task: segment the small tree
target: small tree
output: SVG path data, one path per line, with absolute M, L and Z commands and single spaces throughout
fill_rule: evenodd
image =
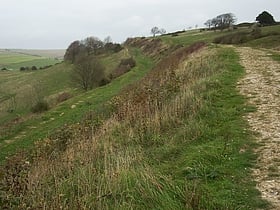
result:
M 105 78 L 104 73 L 105 68 L 104 67 L 98 60 L 97 58 L 93 58 L 88 56 L 82 56 L 75 62 L 72 73 L 72 81 L 79 85 L 82 89 L 86 90 L 86 91 L 94 88 L 99 86 L 101 81 Z
M 208 19 L 210 20 L 208 20 L 203 24 L 209 29 L 210 29 L 212 24 L 212 19 Z
M 162 27 L 159 31 L 159 32 L 161 35 L 166 34 L 166 30 L 163 28 Z
M 155 35 L 159 33 L 159 31 L 160 31 L 158 27 L 154 26 L 156 27 L 154 27 L 151 29 L 151 33 L 153 36 L 154 38 L 155 36 Z
M 256 21 L 257 21 L 262 25 L 266 26 L 270 25 L 274 25 L 276 23 L 272 15 L 266 11 L 263 12 L 256 17 Z
M 104 42 L 105 45 L 113 42 L 111 37 L 110 36 L 106 36 L 108 37 L 105 37 L 103 42 Z
M 234 14 L 230 13 L 225 13 L 227 14 L 223 14 L 216 17 L 217 23 L 218 23 L 218 27 L 222 30 L 226 28 L 228 28 L 232 26 L 236 21 L 236 18 Z

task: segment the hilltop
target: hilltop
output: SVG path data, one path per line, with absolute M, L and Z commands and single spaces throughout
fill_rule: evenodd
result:
M 29 72 L 0 72 L 0 86 L 2 90 L 11 90 L 13 86 L 15 91 L 0 97 L 1 114 L 0 159 L 3 166 L 0 172 L 0 207 L 24 209 L 28 208 L 99 209 L 246 209 L 269 208 L 268 203 L 262 199 L 253 181 L 253 176 L 249 168 L 255 167 L 257 157 L 254 151 L 258 146 L 244 116 L 257 110 L 255 104 L 250 104 L 245 96 L 241 95 L 237 87 L 238 82 L 245 74 L 245 70 L 240 64 L 238 47 L 255 47 L 266 53 L 267 58 L 279 62 L 279 42 L 280 26 L 262 27 L 259 36 L 255 37 L 250 28 L 241 28 L 234 31 L 203 31 L 197 30 L 177 32 L 152 38 L 133 38 L 126 41 L 119 52 L 99 55 L 106 67 L 106 72 L 109 76 L 123 59 L 133 57 L 137 65 L 126 73 L 111 80 L 109 84 L 85 92 L 75 88 L 70 83 L 69 73 L 73 65 L 65 62 L 41 71 Z M 38 114 L 30 113 L 29 107 L 17 105 L 16 110 L 10 113 L 6 111 L 13 101 L 24 100 L 32 89 L 29 85 L 36 87 L 36 81 L 44 81 L 41 86 L 44 97 L 52 105 L 49 111 Z M 57 97 L 64 92 L 72 96 L 62 101 L 57 102 Z M 228 43 L 232 46 L 221 45 L 217 43 Z

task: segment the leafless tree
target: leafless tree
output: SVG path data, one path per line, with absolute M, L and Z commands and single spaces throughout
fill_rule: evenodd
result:
M 99 38 L 92 36 L 90 37 L 88 37 L 82 41 L 85 46 L 88 53 L 89 54 L 96 53 L 98 49 L 103 48 L 104 44 Z
M 212 19 L 207 20 L 204 24 L 206 26 L 207 26 L 208 29 L 210 29 L 212 25 Z
M 160 29 L 159 28 L 155 26 L 155 28 L 154 26 L 151 30 L 151 34 L 153 35 L 154 38 L 155 36 L 155 35 L 159 33 Z
M 237 20 L 234 14 L 230 13 L 225 13 L 227 14 L 222 14 L 216 17 L 217 23 L 218 23 L 218 27 L 222 30 L 226 28 L 228 28 L 232 26 L 236 21 Z
M 113 42 L 111 37 L 110 36 L 106 36 L 108 37 L 105 37 L 103 42 L 104 42 L 105 45 Z
M 97 58 L 92 58 L 92 56 L 81 56 L 75 63 L 72 73 L 72 81 L 86 91 L 94 88 L 99 86 L 101 81 L 105 78 L 104 73 L 105 68 L 104 67 L 98 60 Z
M 162 27 L 159 31 L 159 32 L 161 35 L 166 34 L 166 30 L 163 28 Z

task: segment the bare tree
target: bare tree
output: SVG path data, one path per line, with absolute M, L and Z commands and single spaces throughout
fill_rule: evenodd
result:
M 90 37 L 88 37 L 82 41 L 85 46 L 88 53 L 88 54 L 95 53 L 96 53 L 98 49 L 103 48 L 104 44 L 99 38 L 92 36 Z
M 111 37 L 110 36 L 106 36 L 108 37 L 105 37 L 103 42 L 104 42 L 105 45 L 113 42 Z
M 97 58 L 93 58 L 88 56 L 83 56 L 78 59 L 73 68 L 72 75 L 72 81 L 85 90 L 89 90 L 99 86 L 101 81 L 105 78 L 104 73 L 105 68 L 104 67 L 98 60 Z
M 227 14 L 222 14 L 216 17 L 217 23 L 218 23 L 218 27 L 222 30 L 226 28 L 230 28 L 236 21 L 237 20 L 234 14 L 230 13 L 225 13 Z
M 210 29 L 212 25 L 212 19 L 207 20 L 204 24 L 206 26 L 207 26 L 208 29 Z
M 166 30 L 163 28 L 162 27 L 159 31 L 159 32 L 161 35 L 166 34 Z
M 159 28 L 155 26 L 155 28 L 154 26 L 151 30 L 151 34 L 153 35 L 154 38 L 155 36 L 155 35 L 159 33 L 160 29 Z
M 222 30 L 226 28 L 231 28 L 237 20 L 234 14 L 230 13 L 226 13 L 224 14 L 218 15 L 218 16 L 212 19 L 207 20 L 204 24 L 205 25 L 206 25 L 210 30 L 211 26 L 215 29 L 213 30 L 220 29 Z

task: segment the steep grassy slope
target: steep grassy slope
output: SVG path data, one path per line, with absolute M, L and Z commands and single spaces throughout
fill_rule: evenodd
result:
M 9 160 L 2 184 L 2 195 L 0 204 L 4 207 L 30 208 L 97 209 L 255 209 L 263 205 L 251 181 L 248 168 L 254 158 L 251 151 L 253 145 L 249 135 L 244 128 L 247 126 L 242 117 L 243 113 L 252 108 L 244 106 L 244 101 L 235 88 L 237 80 L 243 73 L 243 69 L 238 63 L 238 55 L 230 48 L 207 48 L 201 43 L 188 48 L 179 49 L 160 62 L 141 80 L 124 89 L 119 95 L 109 100 L 124 85 L 136 80 L 135 76 L 144 74 L 144 69 L 148 70 L 147 57 L 137 61 L 145 68 L 138 68 L 106 87 L 101 88 L 81 96 L 81 100 L 92 98 L 92 104 L 87 110 L 94 110 L 80 123 L 67 126 L 55 134 L 37 143 L 36 149 L 32 155 L 21 154 Z M 84 112 L 88 108 L 81 108 L 89 104 L 82 101 L 76 104 L 76 109 L 66 111 L 72 103 L 69 101 L 56 110 L 56 117 L 60 115 L 62 110 L 66 116 Z M 20 166 L 15 169 L 14 164 Z

